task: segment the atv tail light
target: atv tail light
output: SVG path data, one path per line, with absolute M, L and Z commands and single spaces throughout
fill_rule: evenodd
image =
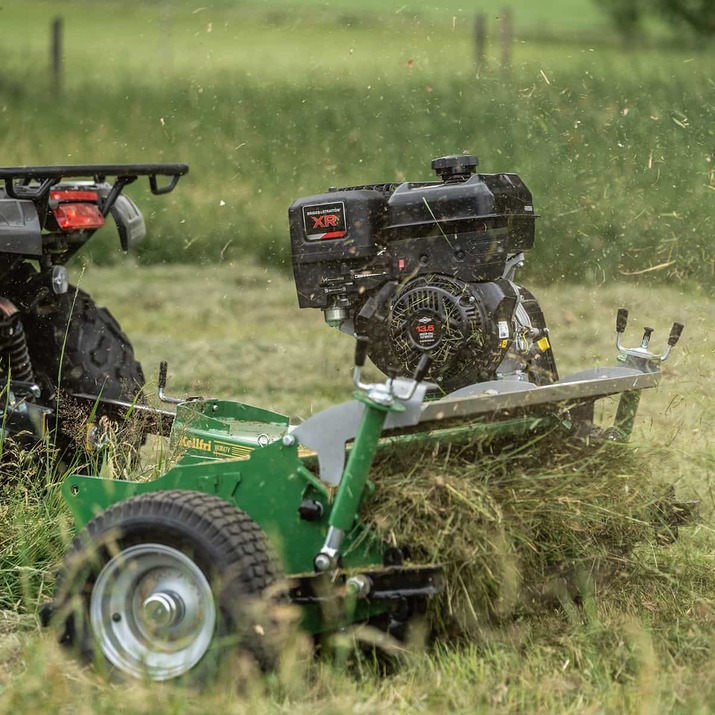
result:
M 57 190 L 50 192 L 50 199 L 58 201 L 88 201 L 97 203 L 99 199 L 97 191 L 85 190 Z
M 84 229 L 94 229 L 102 227 L 105 223 L 105 219 L 97 205 L 92 203 L 60 203 L 53 211 L 54 216 L 61 230 Z

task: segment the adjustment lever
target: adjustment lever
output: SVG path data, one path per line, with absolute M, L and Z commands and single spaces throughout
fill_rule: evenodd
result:
M 195 396 L 183 398 L 179 398 L 167 396 L 164 392 L 166 387 L 168 366 L 167 361 L 161 361 L 159 369 L 158 384 L 158 397 L 163 402 L 171 404 L 182 404 L 180 403 L 204 399 L 199 396 Z
M 683 324 L 674 321 L 667 343 L 670 348 L 675 346 L 679 340 L 683 330 L 684 326 Z
M 616 322 L 616 330 L 617 334 L 621 335 L 624 333 L 627 326 L 628 316 L 628 310 L 623 307 L 618 309 L 617 313 Z

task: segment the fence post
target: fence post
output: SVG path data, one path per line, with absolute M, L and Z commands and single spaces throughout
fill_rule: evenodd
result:
M 476 15 L 474 28 L 475 46 L 475 58 L 478 71 L 484 64 L 486 52 L 487 30 L 487 24 L 486 15 L 484 12 L 480 12 Z
M 52 88 L 55 95 L 58 96 L 62 93 L 63 71 L 63 21 L 61 17 L 55 17 L 52 22 L 51 31 L 51 46 L 50 50 L 51 58 L 51 78 Z
M 504 8 L 501 13 L 500 18 L 500 32 L 501 54 L 501 69 L 503 74 L 508 74 L 511 66 L 511 56 L 513 37 L 513 16 L 511 8 Z

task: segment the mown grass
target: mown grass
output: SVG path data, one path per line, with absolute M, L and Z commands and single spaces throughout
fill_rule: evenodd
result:
M 710 712 L 715 706 L 712 678 L 715 637 L 715 536 L 712 531 L 715 404 L 711 376 L 715 357 L 711 299 L 671 289 L 640 290 L 628 285 L 601 288 L 545 286 L 535 291 L 545 309 L 562 374 L 612 361 L 614 308 L 623 303 L 632 309 L 627 343 L 638 341 L 642 322 L 656 322 L 655 345 L 663 341 L 671 320 L 681 319 L 687 324 L 681 343 L 666 366 L 661 388 L 644 392 L 633 447 L 657 480 L 675 483 L 679 498 L 702 498 L 701 523 L 681 530 L 678 543 L 659 548 L 647 538 L 607 579 L 585 582 L 578 601 L 562 598 L 562 606 L 496 620 L 485 618 L 466 643 L 427 648 L 418 640 L 405 664 L 389 677 L 379 677 L 367 661 L 352 666 L 312 661 L 300 639 L 286 651 L 286 661 L 278 674 L 265 678 L 248 674 L 236 663 L 232 682 L 221 681 L 203 693 L 162 686 L 110 684 L 68 657 L 37 625 L 37 604 L 50 593 L 54 568 L 72 531 L 58 498 L 56 482 L 44 472 L 26 472 L 3 489 L 0 566 L 4 581 L 0 629 L 0 713 L 30 712 L 51 707 L 80 713 L 323 712 L 574 712 Z M 169 359 L 169 393 L 232 396 L 301 417 L 348 397 L 352 340 L 323 326 L 319 311 L 297 311 L 292 282 L 279 271 L 248 262 L 202 268 L 182 266 L 87 268 L 80 285 L 110 307 L 132 339 L 149 377 L 159 359 Z

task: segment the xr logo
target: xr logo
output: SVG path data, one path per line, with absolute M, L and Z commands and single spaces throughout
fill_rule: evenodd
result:
M 319 228 L 323 228 L 336 227 L 338 224 L 338 217 L 333 214 L 327 214 L 319 216 L 312 216 L 313 225 L 312 229 Z

